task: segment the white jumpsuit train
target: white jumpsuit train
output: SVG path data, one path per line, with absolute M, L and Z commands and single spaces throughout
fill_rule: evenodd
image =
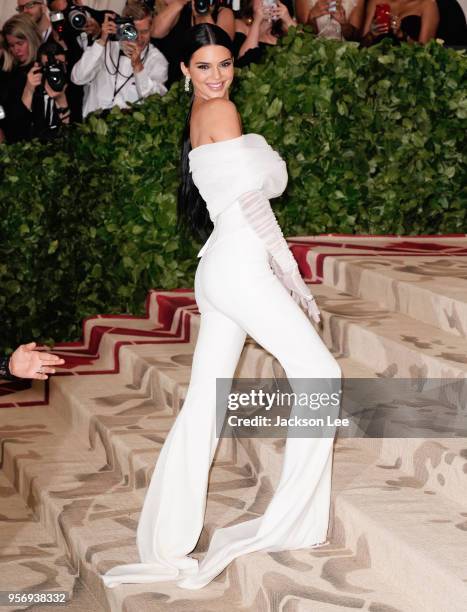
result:
M 326 540 L 329 518 L 333 438 L 287 437 L 279 484 L 263 516 L 215 531 L 202 562 L 189 556 L 198 541 L 204 522 L 209 471 L 219 439 L 216 435 L 216 378 L 233 378 L 247 334 L 279 360 L 289 378 L 318 378 L 341 379 L 340 367 L 305 314 L 274 274 L 269 263 L 269 255 L 262 241 L 247 223 L 236 198 L 247 191 L 260 188 L 268 198 L 281 194 L 287 182 L 285 164 L 260 135 L 248 134 L 237 138 L 202 146 L 190 152 L 190 165 L 195 183 L 206 202 L 216 227 L 200 253 L 201 257 L 195 276 L 195 295 L 201 316 L 199 333 L 193 357 L 191 378 L 185 401 L 162 447 L 148 490 L 138 526 L 137 541 L 141 563 L 114 567 L 102 577 L 107 587 L 123 583 L 145 583 L 173 580 L 182 588 L 199 589 L 206 585 L 235 558 L 248 552 L 292 550 L 321 544 Z

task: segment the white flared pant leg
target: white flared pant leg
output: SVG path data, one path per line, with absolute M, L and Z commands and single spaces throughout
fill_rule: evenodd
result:
M 218 311 L 202 312 L 199 333 L 193 357 L 191 378 L 185 401 L 161 450 L 144 504 L 137 531 L 137 540 L 141 561 L 148 563 L 169 561 L 182 570 L 185 566 L 184 558 L 195 546 L 203 528 L 209 472 L 219 439 L 216 435 L 216 378 L 232 378 L 247 335 L 239 326 Z M 188 566 L 197 560 L 190 558 Z
M 268 263 L 267 253 L 252 231 L 246 228 L 244 232 L 219 244 L 210 252 L 200 275 L 200 284 L 207 300 L 225 315 L 230 317 L 263 347 L 278 359 L 290 379 L 341 379 L 341 369 L 308 318 L 273 273 Z M 199 566 L 198 572 L 178 582 L 178 586 L 190 589 L 199 589 L 208 583 L 239 555 L 259 550 L 268 551 L 292 550 L 321 544 L 326 540 L 329 521 L 333 437 L 298 438 L 287 437 L 280 481 L 264 515 L 258 518 L 215 531 L 205 556 Z
M 195 277 L 195 294 L 201 315 L 201 325 L 194 353 L 190 384 L 185 401 L 162 447 L 145 500 L 138 527 L 137 540 L 141 563 L 114 567 L 102 577 L 107 587 L 123 583 L 142 583 L 177 579 L 182 588 L 198 589 L 212 580 L 237 556 L 258 550 L 288 550 L 317 544 L 325 540 L 328 527 L 333 440 L 329 438 L 287 438 L 279 485 L 264 515 L 255 519 L 215 531 L 206 554 L 199 566 L 197 560 L 187 555 L 195 546 L 203 526 L 209 470 L 219 440 L 216 436 L 216 378 L 233 378 L 247 333 L 279 360 L 289 378 L 340 378 L 340 368 L 307 317 L 272 272 L 264 246 L 250 228 L 246 227 L 229 236 L 220 235 L 201 260 Z
M 212 309 L 200 298 L 201 308 L 200 326 L 193 358 L 191 377 L 185 400 L 161 449 L 144 502 L 137 529 L 137 543 L 141 563 L 116 566 L 102 577 L 107 587 L 113 587 L 123 583 L 142 583 L 171 580 L 196 572 L 198 561 L 188 555 L 195 547 L 203 526 L 207 494 L 209 471 L 219 439 L 216 435 L 216 378 L 232 378 L 234 374 L 246 337 L 245 331 L 229 318 L 217 311 Z

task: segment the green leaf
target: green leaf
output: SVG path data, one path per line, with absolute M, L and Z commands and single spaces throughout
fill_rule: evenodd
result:
M 49 244 L 48 253 L 48 254 L 52 254 L 56 252 L 59 244 L 59 242 L 58 240 L 54 240 Z

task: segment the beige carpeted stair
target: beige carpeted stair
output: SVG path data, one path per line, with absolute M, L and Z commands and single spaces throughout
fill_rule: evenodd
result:
M 98 575 L 116 564 L 137 561 L 135 531 L 145 491 L 159 451 L 184 398 L 199 321 L 191 293 L 179 291 L 174 298 L 170 292 L 152 293 L 147 319 L 96 318 L 86 323 L 84 346 L 60 347 L 75 362 L 68 375 L 51 378 L 48 399 L 39 383 L 10 397 L 13 407 L 0 410 L 0 426 L 3 442 L 0 489 L 3 500 L 0 522 L 1 550 L 0 589 L 66 590 L 70 595 L 69 610 L 178 611 L 314 611 L 369 610 L 375 612 L 464 612 L 467 608 L 467 438 L 338 439 L 334 456 L 331 543 L 323 548 L 275 553 L 254 553 L 238 558 L 209 585 L 198 591 L 186 591 L 169 582 L 105 589 Z M 459 269 L 460 275 L 429 280 L 429 293 L 436 296 L 425 309 L 417 269 L 426 270 L 427 256 L 410 256 L 410 272 L 387 264 L 387 254 L 364 257 L 328 254 L 324 260 L 321 284 L 311 285 L 323 314 L 323 337 L 340 362 L 345 378 L 426 377 L 465 378 L 467 361 L 457 357 L 466 352 L 463 305 L 467 302 L 467 280 L 462 276 L 464 255 L 449 255 L 450 270 Z M 280 473 L 283 449 L 282 439 L 222 438 L 211 470 L 205 526 L 193 555 L 201 559 L 215 528 L 262 515 L 273 493 Z M 249 338 L 236 375 L 248 377 L 284 375 L 280 365 Z M 454 311 L 461 322 L 451 326 L 442 313 Z M 44 405 L 21 406 L 22 399 L 41 398 Z

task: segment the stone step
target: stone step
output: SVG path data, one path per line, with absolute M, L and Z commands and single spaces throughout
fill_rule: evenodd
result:
M 364 543 L 372 567 L 379 575 L 385 575 L 388 585 L 396 585 L 404 595 L 410 593 L 416 603 L 412 609 L 432 611 L 440 610 L 459 611 L 463 610 L 467 601 L 467 589 L 464 556 L 467 539 L 467 507 L 446 499 L 441 495 L 413 483 L 402 470 L 394 466 L 390 472 L 377 460 L 373 462 L 374 454 L 349 440 L 347 444 L 342 440 L 335 445 L 333 476 L 331 542 L 338 540 L 340 531 L 344 529 L 346 545 L 353 549 Z M 263 439 L 243 439 L 245 446 L 256 446 L 252 454 L 259 453 L 261 465 L 268 465 L 268 473 L 277 472 L 282 459 L 279 447 L 269 444 Z M 430 585 L 425 584 L 425 575 L 430 575 Z M 447 602 L 446 593 L 450 596 Z
M 371 369 L 379 376 L 402 378 L 419 378 L 464 379 L 467 374 L 467 360 L 465 340 L 431 325 L 418 321 L 406 315 L 385 310 L 374 302 L 358 298 L 325 285 L 312 285 L 312 290 L 322 314 L 324 337 L 326 344 L 333 349 L 336 355 L 345 355 Z
M 190 372 L 191 356 L 196 335 L 197 319 L 191 311 L 192 327 L 190 341 L 177 344 L 127 345 L 120 350 L 120 375 L 56 377 L 51 380 L 52 408 L 11 409 L 0 411 L 0 423 L 7 412 L 15 428 L 13 439 L 8 431 L 3 470 L 40 516 L 47 531 L 61 538 L 74 567 L 80 567 L 80 575 L 102 605 L 108 606 L 105 592 L 98 592 L 99 579 L 96 574 L 117 563 L 129 561 L 129 556 L 136 554 L 134 535 L 139 509 L 161 445 L 183 400 Z M 243 439 L 234 445 L 228 438 L 220 441 L 211 474 L 206 527 L 197 546 L 204 546 L 209 539 L 209 529 L 240 519 L 221 513 L 241 501 L 241 521 L 249 512 L 252 517 L 263 513 L 268 492 L 272 492 L 282 464 L 278 439 L 271 445 L 257 439 L 255 453 Z M 429 480 L 415 486 L 413 473 L 403 471 L 408 462 L 391 465 L 373 453 L 375 449 L 371 444 L 358 464 L 357 484 L 363 488 L 410 492 L 410 498 L 397 500 L 403 508 L 429 498 L 439 503 L 440 515 L 433 524 L 455 523 L 462 534 L 462 519 L 455 521 L 460 505 L 440 494 L 439 468 L 431 453 L 420 454 L 433 468 Z M 366 524 L 359 508 L 350 511 L 359 519 L 347 520 L 345 513 L 350 507 L 347 498 L 340 505 L 336 497 L 333 538 L 345 528 L 346 545 L 352 557 L 361 555 L 361 531 Z M 270 376 L 282 372 L 278 363 L 250 340 L 240 365 L 238 375 Z M 366 449 L 349 441 L 341 441 L 346 459 L 335 464 L 341 473 Z M 368 364 L 355 364 L 351 356 L 337 357 L 348 365 L 343 374 L 364 377 L 374 375 Z M 460 447 L 453 451 L 448 448 L 441 456 L 448 474 L 464 465 Z M 144 591 L 131 585 L 124 597 L 139 605 L 153 601 L 154 589 Z M 231 578 L 238 588 L 236 598 L 250 596 L 247 578 L 254 570 L 250 567 Z M 414 606 L 406 596 L 409 590 L 401 589 L 403 593 L 398 605 L 387 603 L 397 609 L 428 610 L 425 599 L 417 597 Z M 297 609 L 312 609 L 317 600 L 324 611 L 328 601 L 326 593 L 322 599 L 305 597 L 296 603 Z M 365 547 L 378 546 L 379 538 L 386 542 L 390 536 L 378 533 L 383 527 L 379 523 L 371 531 L 371 540 Z M 331 310 L 331 315 L 323 317 L 325 335 L 331 339 L 336 314 Z M 366 583 L 384 584 L 377 581 L 382 569 L 376 570 L 372 556 Z M 123 335 L 117 332 L 109 335 L 104 352 L 111 353 Z M 441 584 L 454 580 L 454 592 L 459 593 L 455 573 L 441 564 L 434 573 L 446 570 L 448 577 Z M 379 480 L 371 473 L 370 484 L 360 483 L 359 473 L 374 466 Z M 418 558 L 425 564 L 424 552 L 409 549 L 403 552 L 411 563 Z M 115 551 L 116 542 L 129 541 L 120 558 Z M 255 598 L 269 591 L 258 578 Z M 386 446 L 385 460 L 405 451 L 406 447 L 398 447 L 392 454 Z M 98 517 L 105 518 L 111 525 L 96 528 Z M 171 596 L 170 591 L 156 591 L 165 602 Z M 380 601 L 382 590 L 377 587 L 373 596 Z M 240 567 L 241 559 L 231 564 L 230 571 Z M 116 524 L 126 526 L 126 535 L 116 529 Z M 106 541 L 96 542 L 96 533 L 101 534 Z M 320 299 L 319 304 L 326 316 L 328 310 Z M 412 570 L 409 583 L 418 577 Z M 115 610 L 122 603 L 110 601 Z M 333 297 L 341 299 L 342 295 L 335 291 Z M 112 559 L 105 551 L 112 549 Z M 436 592 L 433 601 L 440 603 Z M 335 495 L 343 490 L 336 486 Z M 349 607 L 362 607 L 354 602 Z
M 55 377 L 52 382 L 54 397 L 59 398 L 62 414 L 66 415 L 76 433 L 81 432 L 85 439 L 105 434 L 99 433 L 100 423 L 118 428 L 125 427 L 132 410 L 135 424 L 142 415 L 152 412 L 154 404 L 165 405 L 164 412 L 159 409 L 154 419 L 159 420 L 163 414 L 170 418 L 157 426 L 167 432 L 175 411 L 170 406 L 172 393 L 177 396 L 176 405 L 181 406 L 189 379 L 192 354 L 198 331 L 199 317 L 190 311 L 190 343 L 129 345 L 121 348 L 120 373 L 129 380 L 128 387 L 109 397 L 108 388 L 112 386 L 112 378 L 90 377 L 88 386 L 95 395 L 84 402 L 82 385 L 78 377 L 64 381 L 62 377 Z M 465 473 L 464 440 L 444 439 L 417 440 L 408 437 L 400 439 L 389 438 L 373 441 L 375 448 L 381 449 L 384 462 L 389 465 L 401 462 L 407 474 L 445 494 L 455 501 L 464 499 L 467 489 Z M 361 301 L 326 287 L 314 286 L 315 295 L 325 295 L 324 299 L 318 297 L 323 313 L 324 329 L 322 334 L 328 345 L 335 343 L 334 352 L 340 363 L 346 378 L 371 378 L 375 376 L 372 366 L 371 351 L 356 351 L 356 356 L 363 354 L 367 360 L 367 366 L 345 355 L 345 346 L 335 338 L 345 337 L 345 328 L 338 329 L 338 325 L 351 325 L 356 317 L 345 316 L 348 311 L 355 313 Z M 285 377 L 285 373 L 278 362 L 249 337 L 236 373 L 240 377 Z M 125 417 L 120 416 L 113 423 L 110 413 L 125 401 L 132 402 L 133 407 Z M 128 459 L 124 458 L 122 465 L 129 479 L 134 479 L 136 471 L 126 467 Z M 94 412 L 83 414 L 83 408 L 89 405 L 97 406 L 99 418 L 97 422 Z M 137 424 L 132 434 L 136 444 L 141 444 Z M 408 344 L 417 359 L 424 349 L 415 348 Z M 112 341 L 117 345 L 120 341 L 120 334 L 111 334 Z M 445 455 L 441 471 L 437 456 Z M 138 458 L 133 452 L 130 459 L 138 464 Z M 365 312 L 370 312 L 373 307 L 365 304 Z M 407 347 L 402 343 L 399 348 L 402 352 Z M 374 332 L 370 319 L 369 332 Z M 397 334 L 392 333 L 391 342 Z M 377 337 L 372 343 L 380 342 Z M 130 439 L 127 431 L 126 440 Z
M 175 413 L 173 409 L 170 418 L 166 417 L 168 406 L 164 406 L 160 416 L 156 416 L 157 427 L 151 426 L 147 437 L 148 445 L 142 443 L 140 434 L 135 435 L 125 429 L 124 424 L 128 422 L 128 413 L 139 418 L 138 401 L 140 405 L 146 402 L 146 397 L 135 397 L 135 391 L 139 386 L 133 382 L 125 388 L 115 390 L 115 396 L 95 395 L 99 391 L 103 394 L 110 384 L 99 377 L 95 377 L 94 387 L 97 383 L 100 387 L 93 390 L 94 401 L 100 400 L 99 412 L 106 408 L 108 422 L 115 426 L 112 430 L 113 446 L 118 449 L 113 454 L 121 459 L 116 462 L 121 466 L 124 462 L 123 455 L 126 447 L 131 446 L 126 452 L 126 456 L 132 456 L 138 467 L 139 478 L 127 478 L 127 481 L 147 482 L 158 454 L 153 450 L 154 445 L 151 439 L 153 432 L 160 434 L 159 439 L 164 439 Z M 167 395 L 173 397 L 176 406 L 181 404 L 189 375 L 189 361 L 186 357 L 190 352 L 188 347 L 177 346 L 177 356 L 165 376 L 172 379 L 173 388 L 179 387 L 177 393 L 173 391 Z M 162 379 L 163 369 L 155 347 L 145 346 L 137 347 L 126 347 L 124 352 L 131 355 L 131 360 L 127 355 L 124 361 L 134 360 L 133 372 L 142 371 L 147 358 L 152 368 L 157 367 L 157 376 Z M 265 445 L 261 439 L 255 461 L 249 460 L 254 465 L 261 465 L 269 475 L 279 476 L 281 459 L 279 452 L 271 452 L 271 445 Z M 384 486 L 394 488 L 407 488 L 407 476 L 396 467 L 390 472 L 391 480 L 390 486 L 384 482 Z M 62 384 L 79 387 L 79 379 L 74 378 L 54 379 Z M 81 392 L 80 400 L 88 409 L 92 404 L 92 398 L 86 399 Z M 69 388 L 61 404 L 64 415 L 69 414 L 65 408 L 65 398 L 73 394 Z M 112 420 L 110 413 L 115 407 L 123 418 L 119 423 L 120 415 Z M 219 472 L 213 469 L 211 482 L 217 482 Z M 388 466 L 382 466 L 381 471 L 387 479 Z M 123 562 L 129 553 L 126 549 L 118 562 Z M 161 356 L 166 354 L 167 347 L 158 347 Z M 267 490 L 273 490 L 276 484 L 272 478 Z M 186 364 L 182 367 L 177 369 L 173 367 L 173 363 Z M 170 391 L 167 379 L 162 387 Z M 73 424 L 73 431 L 78 432 L 76 420 Z M 120 443 L 116 439 L 124 433 Z M 251 448 L 246 457 L 252 456 Z M 220 524 L 216 517 L 214 524 Z M 241 439 L 241 445 L 245 444 L 245 440 Z M 220 448 L 225 441 L 221 439 Z M 127 469 L 131 471 L 130 461 Z M 76 415 L 76 406 L 72 412 Z M 418 490 L 423 486 L 418 483 Z M 129 386 L 132 392 L 127 392 Z M 116 473 L 122 473 L 118 468 Z M 101 436 L 105 436 L 101 429 Z M 144 429 L 147 436 L 146 426 Z
M 455 255 L 448 257 L 425 257 L 419 256 L 407 258 L 387 255 L 369 257 L 349 256 L 328 256 L 323 262 L 323 283 L 340 291 L 373 302 L 388 310 L 398 312 L 463 338 L 467 337 L 467 256 Z
M 68 600 L 72 597 L 77 581 L 74 571 L 63 550 L 44 528 L 4 474 L 0 470 L 0 495 L 1 499 L 0 528 L 0 591 L 17 593 L 38 591 L 51 593 L 63 592 Z M 30 604 L 20 604 L 9 605 L 2 604 L 2 609 L 15 610 L 30 608 Z
M 222 596 L 224 609 L 236 610 L 242 604 L 252 609 L 279 609 L 279 603 L 293 599 L 297 609 L 345 610 L 351 607 L 370 609 L 375 605 L 409 612 L 417 609 L 416 601 L 388 585 L 384 577 L 374 571 L 363 538 L 352 549 L 346 541 L 344 527 L 340 525 L 335 542 L 318 550 L 307 549 L 278 553 L 245 555 L 234 562 L 206 588 L 189 594 L 172 583 L 160 583 L 148 586 L 126 585 L 115 589 L 105 590 L 99 575 L 117 563 L 137 561 L 135 532 L 145 489 L 132 490 L 125 482 L 118 482 L 80 456 L 81 450 L 74 435 L 64 444 L 63 431 L 54 435 L 50 426 L 47 447 L 40 452 L 46 461 L 43 465 L 37 459 L 38 448 L 32 451 L 33 437 L 29 435 L 28 459 L 21 457 L 15 462 L 23 487 L 23 496 L 27 492 L 32 505 L 40 512 L 44 524 L 62 539 L 73 567 L 79 568 L 82 580 L 104 607 L 114 610 L 136 610 L 135 606 L 151 609 L 151 602 L 168 601 L 178 610 L 189 599 L 191 609 L 215 610 L 219 605 Z M 264 512 L 276 484 L 277 472 L 273 475 L 269 471 L 278 458 L 278 444 L 265 444 L 264 454 L 275 454 L 262 468 L 262 475 L 255 473 L 240 448 L 235 463 L 215 460 L 210 481 L 205 525 L 194 555 L 200 558 L 215 527 L 258 516 Z M 149 474 L 156 457 L 147 455 L 143 457 Z M 271 598 L 275 602 L 272 608 L 264 607 Z M 14 448 L 13 443 L 6 443 L 8 449 Z
M 288 237 L 287 240 L 303 274 L 308 280 L 322 282 L 324 263 L 328 257 L 348 255 L 353 256 L 377 257 L 381 256 L 398 257 L 406 261 L 419 256 L 439 258 L 449 256 L 467 255 L 467 234 L 448 235 L 414 236 L 388 235 L 370 235 L 322 234 L 313 236 L 299 237 Z
M 118 387 L 113 376 L 100 376 L 87 379 L 85 394 L 82 377 L 63 377 L 52 379 L 52 386 L 69 387 L 61 400 L 55 388 L 51 392 L 60 415 L 55 421 L 43 413 L 39 422 L 53 423 L 44 436 L 44 427 L 34 434 L 39 414 L 21 409 L 10 410 L 10 422 L 19 420 L 18 426 L 28 440 L 28 452 L 15 460 L 14 443 L 5 444 L 7 456 L 5 468 L 10 475 L 21 474 L 18 483 L 23 494 L 36 509 L 41 509 L 44 523 L 65 541 L 73 564 L 81 567 L 81 573 L 87 584 L 105 606 L 105 592 L 98 592 L 101 584 L 95 571 L 105 571 L 105 558 L 95 557 L 103 566 L 88 573 L 80 561 L 84 549 L 89 557 L 89 548 L 99 550 L 95 532 L 106 536 L 104 549 L 113 547 L 109 540 L 119 545 L 128 540 L 128 533 L 123 533 L 133 513 L 140 510 L 145 488 L 134 490 L 132 486 L 144 486 L 149 481 L 158 453 L 151 430 L 146 438 L 140 434 L 132 437 L 128 417 L 138 417 L 138 409 L 131 408 L 146 401 L 142 393 L 135 399 L 136 386 L 134 382 Z M 267 497 L 274 489 L 280 468 L 265 463 L 266 474 L 254 475 L 245 456 L 237 466 L 240 448 L 234 456 L 230 448 L 228 453 L 216 453 L 210 484 L 210 510 L 200 542 L 207 542 L 211 530 L 216 526 L 232 522 L 233 517 L 225 514 L 226 509 L 230 511 L 229 500 L 234 502 L 233 510 L 252 518 L 265 511 Z M 141 351 L 157 368 L 158 381 L 167 378 L 165 385 L 172 384 L 170 399 L 176 406 L 182 403 L 190 370 L 190 346 L 177 345 L 177 355 L 169 369 L 170 379 L 162 370 L 157 351 L 167 360 L 167 347 L 142 346 L 127 347 L 122 351 L 136 355 L 140 363 L 134 362 L 133 372 L 141 368 Z M 95 426 L 100 435 L 89 434 L 91 422 L 97 423 L 97 419 L 91 417 L 86 428 L 80 405 L 89 411 L 102 389 L 107 392 L 100 400 L 98 410 L 109 423 L 116 426 L 106 440 L 103 427 Z M 385 584 L 367 567 L 365 583 L 375 585 L 371 593 L 386 601 L 390 594 L 376 586 Z M 83 525 L 84 517 L 91 516 L 95 519 L 99 514 L 104 518 L 117 517 L 109 528 Z M 123 482 L 130 483 L 123 495 L 118 493 L 123 471 L 120 467 L 125 447 L 133 462 L 128 461 L 128 477 L 123 476 Z M 170 417 L 160 417 L 155 433 L 163 441 L 176 412 L 172 408 Z M 60 418 L 73 415 L 73 444 L 64 444 L 66 437 Z M 117 562 L 123 562 L 136 554 L 134 540 L 118 552 Z M 246 353 L 247 366 L 251 367 L 256 362 L 256 372 L 264 373 L 252 351 L 257 349 L 251 342 Z M 346 602 L 341 589 L 335 594 L 318 593 L 317 599 Z M 69 389 L 76 389 L 77 400 L 69 411 L 65 408 L 65 398 L 73 395 Z M 125 408 L 122 420 L 111 416 L 123 404 Z M 218 449 L 231 445 L 231 440 L 223 439 Z M 238 508 L 238 488 L 242 489 L 241 508 Z M 84 447 L 84 440 L 91 440 L 92 451 Z M 81 431 L 83 446 L 75 447 Z M 354 557 L 356 553 L 346 549 L 345 557 Z M 180 386 L 178 401 L 172 387 Z M 122 525 L 122 531 L 116 531 L 115 520 Z M 97 440 L 104 440 L 100 455 Z M 114 443 L 109 462 L 110 438 Z M 115 396 L 109 396 L 107 391 L 113 386 Z M 391 603 L 402 600 L 391 595 Z M 258 503 L 258 486 L 263 493 Z M 137 521 L 136 517 L 131 524 L 134 531 Z M 237 476 L 232 486 L 232 472 Z M 249 577 L 252 568 L 243 574 Z M 108 463 L 110 470 L 102 470 Z M 400 609 L 414 609 L 411 605 Z M 257 511 L 248 510 L 249 505 Z

